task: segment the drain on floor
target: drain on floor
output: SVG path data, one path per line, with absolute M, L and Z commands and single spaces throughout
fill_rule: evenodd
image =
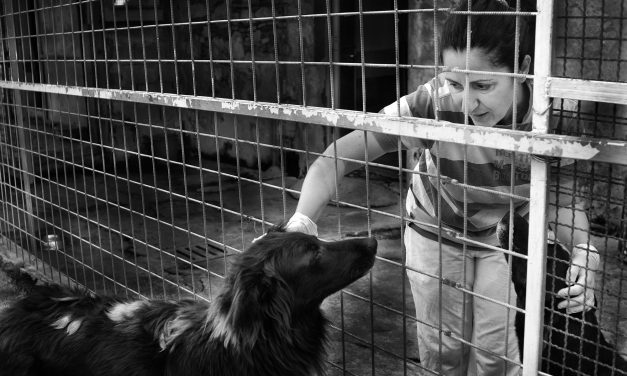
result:
M 203 261 L 207 259 L 211 259 L 217 257 L 221 257 L 224 255 L 224 251 L 222 249 L 206 244 L 206 248 L 200 245 L 194 245 L 190 247 L 180 248 L 176 249 L 176 253 L 182 258 L 189 260 L 191 259 L 194 262 L 199 261 Z
M 192 266 L 190 263 L 203 267 L 206 266 L 207 261 L 217 258 L 220 258 L 224 256 L 224 251 L 221 249 L 208 244 L 204 246 L 200 245 L 194 245 L 190 247 L 181 248 L 177 248 L 175 252 L 179 260 L 177 264 L 178 272 L 185 272 L 191 270 Z M 172 268 L 166 268 L 169 273 Z

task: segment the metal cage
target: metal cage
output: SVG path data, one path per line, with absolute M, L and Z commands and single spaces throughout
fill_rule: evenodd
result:
M 425 372 L 418 357 L 414 308 L 407 281 L 406 251 L 401 237 L 411 220 L 405 211 L 405 197 L 419 150 L 401 148 L 401 137 L 497 149 L 515 158 L 531 158 L 531 196 L 522 198 L 514 192 L 495 192 L 512 200 L 527 200 L 530 208 L 528 275 L 544 275 L 546 251 L 547 213 L 577 203 L 592 222 L 589 238 L 596 244 L 603 260 L 597 283 L 598 316 L 603 332 L 624 356 L 627 352 L 627 311 L 624 285 L 627 255 L 627 54 L 626 2 L 573 0 L 537 1 L 537 12 L 522 12 L 519 1 L 511 17 L 535 19 L 536 41 L 533 78 L 533 132 L 482 127 L 430 119 L 386 115 L 378 110 L 416 89 L 417 85 L 452 67 L 441 66 L 438 37 L 443 18 L 452 11 L 453 1 L 362 0 L 314 2 L 274 0 L 9 0 L 2 2 L 0 76 L 0 243 L 1 256 L 26 263 L 41 279 L 127 296 L 212 299 L 221 285 L 230 258 L 273 225 L 286 221 L 295 210 L 302 180 L 312 162 L 341 136 L 352 130 L 385 133 L 399 138 L 398 150 L 372 162 L 352 161 L 364 166 L 347 177 L 318 225 L 323 239 L 375 235 L 381 244 L 373 272 L 323 303 L 331 322 L 329 374 L 398 375 Z M 544 278 L 528 278 L 525 309 L 510 302 L 499 302 L 514 314 L 525 311 L 524 375 L 537 375 L 542 365 Z M 547 181 L 551 173 L 566 183 L 558 189 L 573 201 L 548 205 Z M 449 179 L 438 170 L 433 177 L 464 190 L 490 190 L 465 181 Z M 550 169 L 552 159 L 575 160 L 571 168 Z M 463 230 L 452 235 L 469 247 L 474 245 Z M 441 278 L 440 283 L 474 296 L 461 285 Z M 483 244 L 508 255 L 509 250 Z M 452 335 L 440 327 L 441 336 Z

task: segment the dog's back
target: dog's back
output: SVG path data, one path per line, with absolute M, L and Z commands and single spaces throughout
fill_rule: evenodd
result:
M 548 242 L 547 246 L 545 307 L 544 316 L 544 341 L 542 370 L 552 375 L 574 376 L 579 375 L 627 375 L 627 363 L 604 337 L 600 330 L 595 308 L 583 312 L 568 314 L 556 307 L 563 298 L 559 298 L 556 293 L 567 286 L 565 278 L 569 266 L 570 254 L 562 245 L 556 242 Z M 509 240 L 509 231 L 513 227 L 512 244 L 512 251 L 527 256 L 528 223 L 522 216 L 514 214 L 514 225 L 510 226 L 508 213 L 498 225 L 498 236 L 501 247 L 507 249 Z M 517 306 L 525 309 L 525 300 L 527 275 L 525 258 L 505 256 L 512 265 L 512 279 L 517 295 Z M 516 312 L 516 332 L 522 357 L 524 326 L 524 314 Z
M 57 286 L 36 286 L 31 294 L 6 308 L 0 314 L 0 351 L 3 355 L 0 359 L 0 373 L 8 375 L 31 375 L 41 374 L 45 371 L 52 375 L 59 374 L 56 370 L 55 363 L 65 364 L 77 355 L 86 352 L 86 347 L 77 348 L 72 351 L 56 351 L 64 348 L 64 343 L 68 333 L 73 331 L 77 323 L 67 328 L 70 322 L 72 308 L 86 307 L 86 301 L 90 301 L 94 308 L 101 303 L 85 295 L 72 293 L 68 290 Z M 19 349 L 24 351 L 18 353 L 11 349 Z M 46 370 L 40 369 L 42 364 L 46 365 Z M 43 337 L 47 341 L 40 341 Z M 62 327 L 63 331 L 57 330 Z
M 0 355 L 0 375 L 14 375 L 83 376 L 112 374 L 129 375 L 150 375 L 164 366 L 163 356 L 159 351 L 159 345 L 149 327 L 137 325 L 116 325 L 113 308 L 125 304 L 121 299 L 97 296 L 81 291 L 53 285 L 35 287 L 33 293 L 9 306 L 0 313 Z M 141 315 L 136 311 L 136 319 L 141 321 Z M 160 310 L 168 310 L 165 304 Z M 118 311 L 121 316 L 125 313 Z

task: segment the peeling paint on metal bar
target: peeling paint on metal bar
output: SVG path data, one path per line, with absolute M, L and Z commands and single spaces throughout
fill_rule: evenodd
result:
M 547 79 L 547 94 L 552 97 L 580 100 L 627 105 L 627 83 L 623 82 L 616 82 L 598 81 L 564 78 L 557 78 L 553 77 Z
M 168 106 L 180 108 L 218 112 L 354 129 L 359 129 L 390 134 L 506 150 L 545 156 L 569 158 L 619 164 L 627 164 L 627 142 L 615 140 L 588 138 L 535 133 L 451 123 L 419 118 L 399 117 L 391 117 L 387 115 L 316 107 L 311 107 L 219 98 L 124 90 L 27 83 L 8 81 L 0 81 L 1 88 L 78 96 Z

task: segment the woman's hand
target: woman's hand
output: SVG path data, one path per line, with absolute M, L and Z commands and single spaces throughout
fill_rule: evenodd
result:
M 285 230 L 289 232 L 300 232 L 305 233 L 311 235 L 318 236 L 317 225 L 307 216 L 296 211 L 293 216 L 289 220 L 285 226 Z
M 311 235 L 318 236 L 317 225 L 308 217 L 300 213 L 296 212 L 290 219 L 285 226 L 285 231 L 290 232 L 300 232 L 305 233 Z M 268 233 L 265 233 L 260 236 L 253 239 L 252 244 L 264 237 Z
M 565 309 L 568 314 L 591 310 L 594 305 L 595 299 L 594 295 L 595 279 L 595 274 L 599 267 L 600 261 L 599 254 L 595 247 L 587 244 L 578 244 L 573 249 L 571 256 L 571 264 L 567 272 L 566 278 L 566 282 L 569 286 L 558 291 L 557 295 L 566 299 L 558 304 L 558 309 Z

